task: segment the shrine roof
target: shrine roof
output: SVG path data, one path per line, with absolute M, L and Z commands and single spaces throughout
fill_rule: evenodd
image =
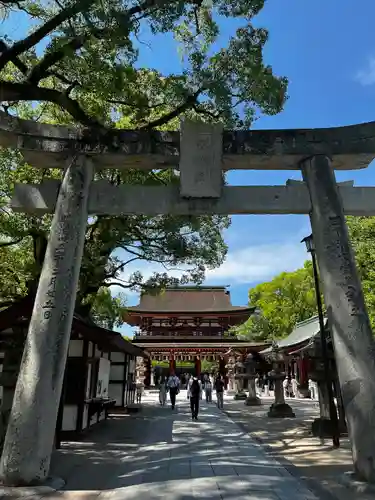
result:
M 249 316 L 254 312 L 255 308 L 246 306 L 235 306 L 231 304 L 230 296 L 225 287 L 178 287 L 174 288 L 169 288 L 157 295 L 143 294 L 138 305 L 132 307 L 128 307 L 126 315 L 129 318 L 136 315 L 149 314 L 159 315 L 164 314 L 184 315 L 199 314 L 214 314 L 218 316 L 221 314 L 236 314 L 241 313 Z
M 74 313 L 72 325 L 72 331 L 74 330 L 84 338 L 98 344 L 112 351 L 120 351 L 134 356 L 147 357 L 148 355 L 137 345 L 124 339 L 120 333 L 115 331 L 106 329 L 99 326 L 89 319 L 83 318 L 78 314 Z M 24 323 L 29 322 L 32 312 L 35 298 L 31 293 L 0 311 L 0 338 L 2 332 L 11 328 L 20 320 Z
M 280 349 L 288 349 L 294 347 L 303 343 L 310 340 L 320 333 L 320 329 L 319 320 L 318 316 L 314 316 L 306 320 L 298 323 L 297 323 L 295 327 L 291 333 L 285 338 L 277 341 L 277 344 Z M 270 347 L 261 352 L 261 354 L 266 354 L 271 351 L 272 347 Z
M 245 340 L 231 339 L 226 340 L 222 339 L 213 343 L 205 341 L 203 342 L 188 342 L 190 341 L 178 342 L 174 341 L 149 343 L 140 341 L 135 341 L 136 345 L 150 352 L 159 350 L 188 349 L 196 350 L 203 349 L 225 349 L 229 350 L 237 348 L 251 348 L 259 350 L 270 343 L 268 342 L 250 342 Z

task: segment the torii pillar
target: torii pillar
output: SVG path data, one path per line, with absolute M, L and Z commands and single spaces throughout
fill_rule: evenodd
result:
M 24 349 L 0 464 L 0 474 L 3 484 L 19 486 L 42 483 L 48 476 L 55 433 L 57 415 L 61 394 L 70 337 L 88 216 L 88 202 L 89 188 L 93 175 L 93 166 L 88 158 L 82 156 L 71 158 L 64 174 L 51 226 L 49 239 Z
M 317 155 L 302 162 L 301 167 L 304 179 L 308 187 L 311 200 L 311 212 L 310 216 L 325 301 L 334 344 L 336 362 L 348 426 L 348 430 L 352 448 L 354 471 L 358 478 L 375 483 L 375 345 L 359 276 L 356 267 L 354 255 L 349 239 L 342 202 L 338 189 L 330 159 L 323 155 Z

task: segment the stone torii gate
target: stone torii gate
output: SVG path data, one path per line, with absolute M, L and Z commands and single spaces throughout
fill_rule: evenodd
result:
M 375 215 L 375 187 L 354 187 L 352 183 L 336 184 L 334 170 L 366 168 L 375 156 L 375 123 L 328 129 L 233 132 L 223 131 L 220 125 L 182 122 L 181 132 L 171 132 L 115 130 L 106 136 L 97 134 L 91 130 L 44 125 L 18 119 L 2 114 L 0 118 L 0 145 L 19 148 L 28 162 L 36 168 L 58 167 L 64 169 L 62 183 L 50 180 L 37 185 L 17 185 L 11 205 L 13 209 L 35 214 L 54 213 L 49 240 L 23 356 L 0 466 L 0 473 L 5 484 L 21 485 L 43 482 L 48 474 L 78 281 L 88 214 L 249 214 L 309 214 L 323 283 L 324 294 L 332 329 L 337 364 L 352 446 L 355 472 L 364 480 L 375 481 L 375 355 L 373 338 L 345 221 L 345 215 Z M 95 168 L 137 168 L 147 170 L 169 167 L 180 169 L 180 187 L 112 186 L 106 182 L 94 180 Z M 223 169 L 293 169 L 302 171 L 304 182 L 287 182 L 287 186 L 223 186 Z

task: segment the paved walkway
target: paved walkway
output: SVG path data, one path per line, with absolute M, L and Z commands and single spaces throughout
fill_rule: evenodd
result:
M 113 500 L 190 500 L 194 499 L 209 500 L 317 500 L 317 497 L 275 460 L 267 456 L 261 447 L 249 438 L 235 423 L 212 404 L 202 404 L 198 422 L 192 422 L 186 397 L 183 391 L 178 397 L 178 408 L 174 411 L 168 406 L 161 409 L 156 400 L 158 395 L 150 394 L 144 398 L 144 410 L 136 416 L 119 416 L 109 421 L 82 443 L 68 443 L 54 457 L 52 471 L 67 481 L 65 492 L 57 497 L 80 499 Z M 42 498 L 57 498 L 48 495 Z

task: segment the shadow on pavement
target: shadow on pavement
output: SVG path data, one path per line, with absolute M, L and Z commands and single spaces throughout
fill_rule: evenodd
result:
M 174 500 L 200 499 L 293 500 L 317 500 L 313 495 L 278 463 L 269 458 L 260 447 L 250 441 L 246 431 L 242 430 L 214 406 L 202 405 L 198 422 L 191 422 L 188 406 L 186 400 L 179 403 L 177 410 L 173 411 L 169 406 L 161 408 L 153 401 L 146 401 L 140 414 L 116 416 L 103 424 L 80 442 L 64 442 L 61 450 L 56 451 L 52 459 L 51 473 L 66 480 L 65 492 L 70 492 L 75 499 L 97 498 L 100 493 L 100 500 L 135 499 L 139 500 L 160 498 Z M 47 495 L 51 500 L 54 495 Z

